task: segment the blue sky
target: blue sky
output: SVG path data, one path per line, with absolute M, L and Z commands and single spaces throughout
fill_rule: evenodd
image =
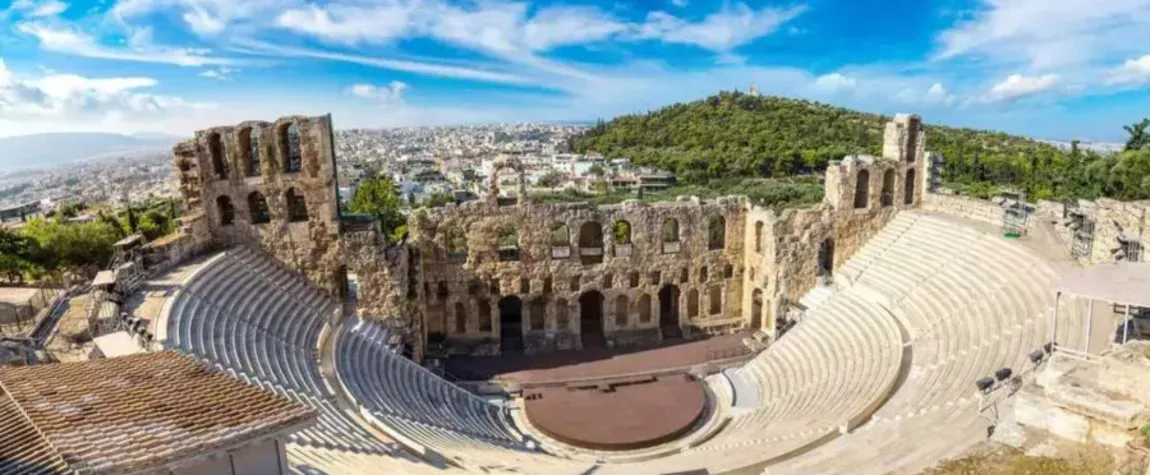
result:
M 1119 141 L 1122 126 L 1150 115 L 1150 0 L 812 0 L 788 2 L 689 0 L 584 0 L 528 2 L 505 0 L 244 0 L 12 0 L 0 7 L 0 136 L 57 131 L 163 132 L 184 135 L 198 128 L 290 114 L 333 113 L 337 127 L 428 125 L 534 120 L 591 120 L 644 111 L 754 84 L 764 93 L 811 99 L 880 113 L 919 112 L 928 122 L 1004 130 L 1043 138 Z

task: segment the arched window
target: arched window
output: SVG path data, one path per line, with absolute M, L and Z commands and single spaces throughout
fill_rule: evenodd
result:
M 553 288 L 553 282 L 552 277 L 548 276 L 544 278 L 542 290 L 543 294 L 548 294 L 552 292 Z
M 652 300 L 649 294 L 644 294 L 640 297 L 639 304 L 639 321 L 642 323 L 648 323 L 651 321 L 652 311 Z
M 449 295 L 447 284 L 443 281 L 439 281 L 437 285 L 437 290 L 436 294 L 437 298 L 441 301 L 446 300 Z
M 306 200 L 304 196 L 298 194 L 294 188 L 289 188 L 285 194 L 288 211 L 288 217 L 290 222 L 298 222 L 307 221 L 309 218 Z
M 240 138 L 241 146 L 246 155 L 246 176 L 251 177 L 256 177 L 260 175 L 261 171 L 261 159 L 259 145 L 259 130 L 255 128 L 249 128 L 241 131 Z
M 709 294 L 708 298 L 709 302 L 709 313 L 712 315 L 717 315 L 722 313 L 722 288 L 718 285 L 714 285 L 709 288 Z
M 662 229 L 662 240 L 664 243 L 675 242 L 679 242 L 680 238 L 679 229 L 679 224 L 676 218 L 668 218 L 663 222 Z
M 724 277 L 725 279 L 729 279 L 733 278 L 734 274 L 734 269 L 732 265 L 727 263 L 724 267 Z
M 444 236 L 447 256 L 449 261 L 454 262 L 465 261 L 467 257 L 467 246 L 465 234 L 460 228 L 452 226 L 447 229 Z
M 570 241 L 569 230 L 567 226 L 562 224 L 557 224 L 551 228 L 549 239 L 551 247 L 551 254 L 553 259 L 564 259 L 570 257 L 571 248 Z
M 261 224 L 270 222 L 270 216 L 269 207 L 266 199 L 259 191 L 254 191 L 247 196 L 250 219 L 253 224 Z
M 699 282 L 702 283 L 707 282 L 709 274 L 708 272 L 708 268 L 706 266 L 702 266 L 699 270 Z
M 722 216 L 711 217 L 708 223 L 708 249 L 711 250 L 723 249 L 725 246 L 725 220 Z
M 698 317 L 699 313 L 699 292 L 695 289 L 691 289 L 688 293 L 688 299 L 687 305 L 688 315 L 690 318 L 694 318 Z
M 755 252 L 759 253 L 763 252 L 763 233 L 764 223 L 761 221 L 756 221 L 755 226 L 755 231 L 754 237 L 755 241 Z
M 289 124 L 284 124 L 279 127 L 278 134 L 278 145 L 280 150 L 284 173 L 296 173 L 302 170 L 302 158 L 301 153 L 299 127 L 293 122 Z
M 908 133 L 906 154 L 908 163 L 914 163 L 916 156 L 918 141 L 918 137 L 920 126 L 920 121 L 918 117 L 912 116 L 908 122 L 907 135 Z
M 499 256 L 501 261 L 515 261 L 519 260 L 519 254 L 518 233 L 516 227 L 510 224 L 505 224 L 499 228 L 497 246 L 498 246 Z
M 905 184 L 904 201 L 905 204 L 913 204 L 915 201 L 915 170 L 913 168 L 907 171 Z
M 587 221 L 580 226 L 579 233 L 579 243 L 581 262 L 584 264 L 597 264 L 602 262 L 603 258 L 603 232 L 602 227 L 598 222 L 592 221 Z
M 492 315 L 491 306 L 487 299 L 480 299 L 478 305 L 479 332 L 490 332 L 492 328 Z
M 546 315 L 545 316 L 546 303 L 543 298 L 537 298 L 532 300 L 529 305 L 530 319 L 530 330 L 541 330 L 545 329 Z
M 569 325 L 569 307 L 568 302 L 564 299 L 558 299 L 555 304 L 556 320 L 557 329 L 562 330 L 566 329 Z
M 235 211 L 233 204 L 228 196 L 220 196 L 216 198 L 216 203 L 220 218 L 220 225 L 225 226 L 232 225 L 234 221 Z
M 461 334 L 466 332 L 467 317 L 464 304 L 459 302 L 454 305 L 455 313 L 455 332 Z
M 889 169 L 884 172 L 883 181 L 883 185 L 881 195 L 881 207 L 887 207 L 893 205 L 894 199 L 894 192 L 895 172 L 893 169 Z
M 223 179 L 227 178 L 228 172 L 228 163 L 226 155 L 226 150 L 220 135 L 214 132 L 208 136 L 208 144 L 209 152 L 212 162 L 214 171 L 217 179 Z
M 624 295 L 619 295 L 615 300 L 615 307 L 616 325 L 621 327 L 626 326 L 628 319 L 628 298 Z
M 854 198 L 854 208 L 859 209 L 869 207 L 869 172 L 866 170 L 860 170 L 857 175 L 855 195 Z
M 612 231 L 614 244 L 619 245 L 628 245 L 632 243 L 632 238 L 631 225 L 628 221 L 622 220 L 614 222 Z

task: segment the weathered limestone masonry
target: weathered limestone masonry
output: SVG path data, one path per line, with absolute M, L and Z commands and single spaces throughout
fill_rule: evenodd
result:
M 187 229 L 194 240 L 219 245 L 246 244 L 255 245 L 333 296 L 341 294 L 344 268 L 339 239 L 335 160 L 330 116 L 282 118 L 273 123 L 252 121 L 232 126 L 197 131 L 194 139 L 180 143 L 173 150 L 182 193 L 189 210 Z
M 1058 202 L 1039 200 L 1036 207 L 1038 218 L 1050 223 L 1058 237 L 1072 250 L 1076 248 L 1081 252 L 1074 254 L 1082 264 L 1094 264 L 1112 262 L 1119 260 L 1145 260 L 1144 252 L 1134 253 L 1143 255 L 1125 255 L 1119 252 L 1125 243 L 1129 247 L 1145 250 L 1150 243 L 1150 201 L 1123 202 L 1105 198 L 1094 201 L 1080 200 L 1069 205 Z

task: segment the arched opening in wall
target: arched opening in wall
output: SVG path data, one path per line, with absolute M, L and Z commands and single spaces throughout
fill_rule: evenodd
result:
M 458 335 L 466 334 L 467 330 L 467 309 L 463 306 L 462 302 L 457 301 L 455 304 L 455 334 L 460 334 Z
M 818 252 L 818 276 L 828 276 L 832 275 L 834 267 L 834 240 L 831 238 L 826 238 L 820 245 Z
M 630 256 L 632 253 L 632 234 L 631 225 L 628 221 L 622 220 L 614 221 L 612 228 L 613 245 L 615 256 L 620 257 Z
M 722 287 L 718 285 L 713 285 L 708 290 L 709 315 L 716 316 L 722 314 Z
M 487 299 L 481 299 L 478 303 L 478 316 L 477 314 L 479 331 L 485 333 L 492 332 L 492 313 L 490 304 Z
M 297 173 L 301 171 L 302 167 L 302 159 L 300 143 L 300 135 L 298 125 L 294 122 L 287 124 L 282 124 L 277 131 L 278 146 L 280 150 L 283 170 L 284 173 Z
M 454 306 L 454 333 L 459 334 L 465 334 L 467 331 L 467 317 L 464 303 L 458 302 Z
M 881 207 L 887 207 L 892 206 L 894 201 L 895 172 L 893 169 L 889 169 L 884 172 L 881 196 Z
M 734 276 L 734 269 L 732 265 L 727 263 L 724 267 L 724 278 L 727 279 L 732 279 Z
M 503 354 L 512 353 L 519 353 L 523 351 L 523 333 L 522 302 L 518 296 L 508 296 L 499 300 L 498 305 L 499 310 L 500 328 L 500 339 L 501 337 L 500 349 Z
M 603 333 L 603 317 L 604 297 L 599 291 L 589 291 L 579 296 L 580 314 L 580 331 L 583 348 L 603 347 L 607 344 Z
M 458 227 L 452 226 L 447 229 L 444 236 L 447 258 L 448 262 L 459 262 L 466 261 L 467 257 L 467 251 L 466 238 L 462 230 Z
M 755 250 L 756 253 L 762 253 L 762 248 L 763 233 L 764 223 L 761 221 L 757 221 L 755 224 L 754 234 Z
M 297 193 L 294 188 L 289 188 L 285 194 L 288 210 L 289 222 L 300 222 L 308 220 L 308 211 L 305 197 Z
M 908 122 L 907 137 L 906 162 L 911 163 L 915 162 L 918 142 L 918 135 L 920 126 L 920 122 L 918 118 L 912 116 Z
M 270 222 L 271 218 L 267 201 L 263 194 L 255 190 L 247 196 L 250 219 L 253 224 L 261 224 Z
M 571 251 L 570 239 L 568 227 L 562 224 L 558 224 L 551 228 L 549 240 L 551 248 L 551 255 L 553 259 L 565 259 L 570 257 Z
M 225 179 L 228 175 L 228 163 L 226 155 L 226 151 L 220 134 L 213 132 L 208 136 L 208 144 L 209 152 L 213 166 L 214 171 L 217 179 Z
M 553 290 L 553 282 L 552 277 L 548 276 L 544 278 L 542 289 L 542 293 L 546 294 L 550 294 Z
M 530 330 L 544 330 L 546 323 L 546 302 L 544 298 L 539 297 L 532 300 L 530 306 L 529 305 Z
M 663 338 L 682 338 L 682 332 L 679 319 L 679 308 L 680 290 L 676 285 L 668 284 L 661 288 L 658 295 L 660 308 L 659 314 L 660 318 L 659 324 L 661 329 Z
M 916 170 L 912 168 L 907 171 L 906 176 L 904 195 L 904 204 L 913 204 L 915 201 L 915 186 Z
M 616 327 L 622 328 L 627 326 L 629 317 L 628 318 L 629 310 L 629 303 L 627 297 L 624 295 L 620 295 L 615 298 L 614 307 L 614 314 Z
M 603 259 L 603 235 L 602 226 L 597 222 L 593 221 L 584 222 L 580 227 L 579 234 L 579 243 L 581 263 L 586 265 L 602 263 Z
M 569 319 L 570 311 L 568 301 L 564 299 L 558 299 L 555 304 L 556 328 L 560 331 L 568 330 L 569 324 L 570 324 Z
M 256 177 L 260 175 L 261 171 L 261 158 L 259 148 L 259 130 L 254 128 L 247 128 L 242 130 L 239 135 L 240 147 L 244 152 L 245 174 L 248 177 Z
M 866 170 L 860 170 L 857 175 L 856 184 L 856 188 L 854 196 L 854 208 L 858 209 L 867 208 L 869 205 L 869 172 Z
M 674 218 L 666 218 L 663 223 L 661 228 L 662 248 L 662 252 L 667 253 L 674 253 L 679 251 L 680 245 L 680 233 L 678 220 Z
M 763 309 L 762 294 L 762 289 L 755 288 L 752 294 L 752 299 L 750 325 L 751 330 L 759 330 L 762 325 L 762 313 Z
M 640 297 L 638 305 L 639 321 L 641 323 L 650 323 L 652 316 L 652 300 L 649 294 L 644 294 Z
M 351 293 L 351 291 L 347 265 L 340 265 L 335 272 L 335 277 L 338 285 L 337 290 L 339 299 L 355 298 Z
M 723 249 L 725 246 L 725 220 L 722 216 L 711 217 L 708 223 L 708 250 L 714 250 Z
M 691 289 L 688 293 L 688 318 L 697 318 L 699 315 L 699 292 L 695 289 Z
M 216 198 L 216 203 L 219 214 L 220 224 L 222 226 L 228 226 L 234 224 L 235 212 L 233 204 L 228 196 L 220 196 Z
M 519 252 L 518 233 L 516 228 L 510 224 L 504 224 L 499 229 L 497 243 L 500 261 L 515 261 L 519 260 Z
M 443 301 L 447 299 L 449 295 L 448 287 L 445 281 L 440 281 L 437 283 L 436 296 L 438 300 Z

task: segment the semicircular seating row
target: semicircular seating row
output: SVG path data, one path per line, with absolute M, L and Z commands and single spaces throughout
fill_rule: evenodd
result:
M 336 405 L 334 397 L 323 383 L 315 354 L 318 337 L 327 316 L 334 312 L 336 304 L 295 273 L 251 250 L 236 248 L 221 253 L 206 262 L 173 298 L 168 315 L 169 340 L 166 345 L 206 361 L 241 380 L 316 408 L 319 414 L 317 425 L 290 435 L 288 457 L 293 471 L 304 473 L 324 473 L 327 466 L 337 473 L 345 464 L 335 464 L 341 456 L 366 458 L 365 466 L 382 466 L 381 461 L 395 459 L 398 447 L 391 441 L 386 442 L 368 432 Z
M 765 474 L 849 473 L 916 473 L 944 459 L 957 456 L 986 437 L 987 422 L 977 414 L 979 394 L 974 381 L 1010 367 L 1016 375 L 1033 367 L 1026 356 L 1049 341 L 1053 288 L 1062 273 L 1058 267 L 1017 243 L 996 234 L 980 231 L 955 219 L 918 212 L 902 212 L 839 270 L 856 290 L 868 294 L 897 317 L 908 333 L 913 362 L 902 384 L 867 425 L 816 450 L 767 468 Z M 1069 303 L 1060 314 L 1059 343 L 1076 347 L 1082 343 L 1082 310 Z

